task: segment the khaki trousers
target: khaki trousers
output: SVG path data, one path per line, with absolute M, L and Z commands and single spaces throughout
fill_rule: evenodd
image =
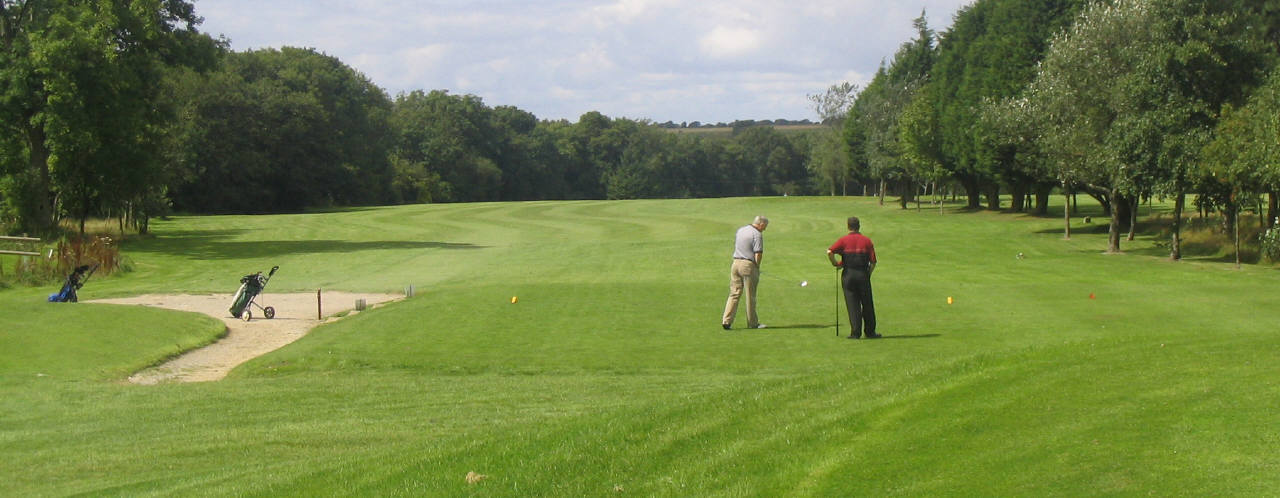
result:
M 748 328 L 756 328 L 759 324 L 757 313 L 757 306 L 756 293 L 760 276 L 758 268 L 754 261 L 739 259 L 734 259 L 731 269 L 730 291 L 722 319 L 722 324 L 731 325 L 735 317 L 740 298 L 745 290 L 746 300 L 747 324 Z

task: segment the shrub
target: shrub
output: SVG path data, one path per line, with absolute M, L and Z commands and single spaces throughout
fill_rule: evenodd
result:
M 1260 237 L 1260 242 L 1261 250 L 1268 260 L 1274 262 L 1280 262 L 1280 218 L 1277 218 L 1271 228 L 1266 229 Z
M 120 255 L 118 243 L 112 237 L 103 235 L 81 238 L 77 236 L 69 237 L 59 241 L 56 246 L 45 255 L 34 257 L 24 257 L 19 259 L 12 269 L 15 281 L 28 285 L 45 285 L 55 282 L 59 282 L 76 267 L 84 264 L 99 265 L 96 271 L 105 274 L 111 274 L 124 269 L 123 261 Z

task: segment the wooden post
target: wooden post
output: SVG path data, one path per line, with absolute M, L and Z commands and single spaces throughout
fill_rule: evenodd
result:
M 322 308 L 321 293 L 321 289 L 317 289 L 317 320 L 322 320 Z

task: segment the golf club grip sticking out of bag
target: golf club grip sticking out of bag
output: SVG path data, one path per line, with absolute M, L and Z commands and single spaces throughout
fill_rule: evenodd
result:
M 84 278 L 79 281 L 77 288 L 83 287 L 84 283 L 88 281 L 91 276 L 95 273 L 99 266 L 100 265 L 96 263 L 90 267 L 87 273 Z

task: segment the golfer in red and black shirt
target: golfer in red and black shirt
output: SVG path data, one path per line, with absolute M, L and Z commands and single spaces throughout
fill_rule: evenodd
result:
M 882 336 L 876 333 L 876 322 L 870 277 L 876 265 L 877 260 L 872 241 L 860 233 L 860 220 L 856 217 L 850 217 L 847 222 L 850 233 L 837 240 L 827 251 L 828 258 L 833 266 L 842 267 L 842 285 L 852 331 L 848 339 L 859 339 L 864 331 L 867 338 L 878 338 Z M 841 255 L 841 261 L 837 262 L 835 258 L 836 253 Z

